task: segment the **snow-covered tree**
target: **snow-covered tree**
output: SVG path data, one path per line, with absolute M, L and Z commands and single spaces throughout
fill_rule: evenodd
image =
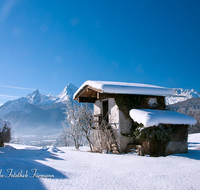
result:
M 4 121 L 0 119 L 0 147 L 3 147 L 5 142 L 9 142 L 11 139 L 11 124 L 8 122 Z
M 93 111 L 92 110 L 91 105 L 85 104 L 77 104 L 74 102 L 69 100 L 68 102 L 67 100 L 65 112 L 66 116 L 65 120 L 62 124 L 64 128 L 64 131 L 68 137 L 72 139 L 77 150 L 79 147 L 84 138 L 86 139 L 90 147 L 91 151 L 93 151 L 92 138 L 92 120 L 93 116 L 92 115 Z M 68 127 L 65 126 L 68 125 Z

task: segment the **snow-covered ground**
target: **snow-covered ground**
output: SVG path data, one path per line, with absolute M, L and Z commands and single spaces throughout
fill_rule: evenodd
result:
M 200 133 L 189 135 L 189 154 L 177 154 L 165 157 L 146 157 L 138 156 L 135 154 L 123 154 L 119 155 L 113 154 L 108 154 L 90 153 L 88 147 L 82 147 L 80 151 L 75 151 L 73 147 L 37 147 L 14 144 L 7 144 L 7 146 L 0 149 L 0 179 L 1 189 L 23 190 L 24 189 L 28 190 L 35 189 L 39 190 L 44 189 L 66 190 L 71 189 L 81 190 L 88 189 L 106 189 L 110 190 L 115 189 L 165 189 L 200 189 Z

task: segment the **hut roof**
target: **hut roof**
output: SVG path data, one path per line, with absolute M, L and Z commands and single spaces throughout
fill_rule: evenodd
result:
M 163 96 L 172 95 L 174 92 L 174 90 L 169 88 L 162 87 L 153 85 L 136 83 L 113 82 L 103 81 L 86 81 L 75 93 L 73 97 L 75 99 L 73 100 L 78 100 L 79 97 L 97 97 L 97 94 L 105 94 L 103 93 L 110 94 L 129 94 L 146 95 Z
M 135 121 L 144 125 L 144 127 L 157 126 L 160 124 L 180 124 L 189 125 L 193 125 L 197 122 L 194 118 L 184 114 L 173 111 L 160 110 L 148 109 L 131 109 L 129 113 L 131 118 Z

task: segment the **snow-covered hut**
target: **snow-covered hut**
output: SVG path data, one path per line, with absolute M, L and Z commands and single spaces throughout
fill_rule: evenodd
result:
M 139 147 L 141 154 L 148 154 L 156 156 L 173 154 L 176 153 L 183 153 L 188 151 L 187 141 L 188 133 L 188 126 L 196 123 L 195 119 L 189 116 L 179 113 L 165 110 L 165 96 L 173 95 L 173 89 L 157 86 L 145 84 L 116 82 L 98 81 L 86 81 L 75 93 L 73 97 L 74 99 L 80 102 L 94 103 L 94 114 L 97 120 L 101 118 L 106 118 L 106 120 L 109 124 L 113 132 L 116 142 L 117 150 L 115 146 L 113 152 L 126 152 Z M 96 148 L 100 151 L 106 147 L 100 147 L 97 141 Z

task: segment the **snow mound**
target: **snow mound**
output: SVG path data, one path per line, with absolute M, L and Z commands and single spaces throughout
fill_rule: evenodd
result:
M 178 124 L 193 125 L 197 122 L 196 119 L 193 118 L 187 115 L 172 111 L 161 110 L 145 109 L 131 109 L 129 113 L 131 118 L 135 121 L 144 125 L 144 127 L 157 126 L 160 124 Z

